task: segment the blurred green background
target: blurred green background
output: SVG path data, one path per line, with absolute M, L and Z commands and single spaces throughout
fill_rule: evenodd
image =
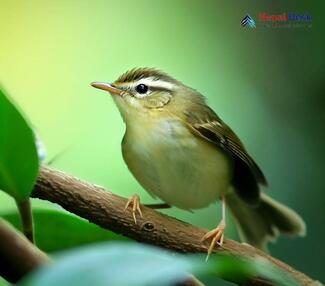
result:
M 75 0 L 41 1 L 20 1 L 0 0 L 0 81 L 36 129 L 47 147 L 49 159 L 62 151 L 63 155 L 55 162 L 54 167 L 94 183 L 103 185 L 115 193 L 128 197 L 138 192 L 145 203 L 153 202 L 152 198 L 139 186 L 126 167 L 121 156 L 120 145 L 125 126 L 110 96 L 88 86 L 91 81 L 112 81 L 128 69 L 141 66 L 156 67 L 165 71 L 190 86 L 197 89 L 206 96 L 211 107 L 234 129 L 263 170 L 269 181 L 270 186 L 266 191 L 275 198 L 294 208 L 306 220 L 308 231 L 307 237 L 292 239 L 282 237 L 278 242 L 270 247 L 272 254 L 317 279 L 325 280 L 324 268 L 325 254 L 323 243 L 325 239 L 324 224 L 324 143 L 325 102 L 324 98 L 325 62 L 324 20 L 321 14 L 324 9 L 315 1 L 206 1 L 187 0 L 139 1 L 79 1 Z M 270 29 L 259 27 L 258 12 L 281 13 L 290 11 L 298 13 L 308 13 L 312 15 L 312 27 L 303 28 Z M 212 205 L 208 208 L 191 213 L 177 209 L 165 210 L 168 214 L 206 228 L 214 228 L 220 217 L 219 206 Z M 257 21 L 257 29 L 241 28 L 240 21 L 248 13 Z M 14 208 L 14 204 L 10 198 L 0 193 L 0 213 Z M 227 233 L 228 237 L 237 238 L 233 223 Z M 53 208 L 51 204 L 34 200 L 33 204 Z

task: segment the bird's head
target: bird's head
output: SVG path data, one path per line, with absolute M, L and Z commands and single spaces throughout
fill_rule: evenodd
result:
M 117 80 L 112 83 L 94 82 L 91 85 L 96 88 L 104 90 L 110 93 L 113 97 L 123 117 L 127 117 L 127 114 L 144 114 L 148 113 L 152 114 L 156 111 L 160 111 L 171 105 L 175 104 L 175 99 L 180 98 L 187 94 L 189 100 L 194 90 L 184 85 L 180 82 L 165 73 L 155 69 L 149 68 L 135 68 L 121 75 Z

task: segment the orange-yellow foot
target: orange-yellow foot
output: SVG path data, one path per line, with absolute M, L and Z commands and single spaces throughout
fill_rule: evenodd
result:
M 212 239 L 210 245 L 208 249 L 208 254 L 206 259 L 207 261 L 214 248 L 217 243 L 220 246 L 222 246 L 224 239 L 224 233 L 226 225 L 224 220 L 221 220 L 221 221 L 217 227 L 217 228 L 214 229 L 208 232 L 202 237 L 201 242 Z
M 134 194 L 127 202 L 124 209 L 124 211 L 125 213 L 129 206 L 132 206 L 132 214 L 135 224 L 137 224 L 136 213 L 137 213 L 141 216 L 139 217 L 143 217 L 142 215 L 140 203 L 140 197 L 136 194 Z

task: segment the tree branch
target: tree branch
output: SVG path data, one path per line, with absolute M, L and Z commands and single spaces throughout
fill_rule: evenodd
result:
M 38 267 L 50 261 L 46 254 L 33 245 L 26 237 L 19 233 L 10 225 L 6 222 L 0 218 L 0 276 L 4 277 L 8 282 L 15 283 L 19 280 L 26 274 Z
M 104 228 L 131 238 L 138 241 L 158 246 L 182 253 L 196 253 L 201 252 L 206 253 L 207 249 L 200 241 L 206 230 L 194 226 L 160 213 L 148 207 L 142 206 L 143 218 L 137 217 L 137 226 L 134 222 L 131 214 L 128 210 L 125 214 L 124 209 L 127 200 L 124 198 L 107 191 L 102 187 L 84 182 L 76 178 L 59 171 L 54 170 L 47 167 L 42 167 L 34 190 L 31 197 L 47 200 L 60 205 L 68 211 L 80 216 Z M 295 279 L 302 285 L 322 285 L 318 282 L 314 281 L 303 273 L 299 272 L 283 262 L 247 244 L 239 243 L 232 240 L 226 239 L 222 247 L 215 248 L 214 252 L 231 255 L 244 259 L 246 258 L 261 259 L 270 263 L 274 266 L 282 270 Z M 261 277 L 250 277 L 247 285 L 273 285 L 271 281 L 266 280 Z

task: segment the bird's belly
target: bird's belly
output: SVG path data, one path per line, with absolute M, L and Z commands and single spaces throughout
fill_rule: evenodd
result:
M 218 197 L 227 191 L 230 184 L 232 173 L 231 162 L 227 155 L 214 145 L 190 133 L 187 128 L 180 125 L 175 127 L 175 123 L 171 126 L 165 126 L 154 131 L 149 134 L 142 134 L 142 139 L 138 140 L 131 135 L 127 134 L 124 140 L 123 152 L 124 158 L 130 170 L 142 186 L 151 194 L 157 196 L 165 202 L 171 205 L 184 209 L 192 209 L 201 208 L 206 206 L 218 199 Z

